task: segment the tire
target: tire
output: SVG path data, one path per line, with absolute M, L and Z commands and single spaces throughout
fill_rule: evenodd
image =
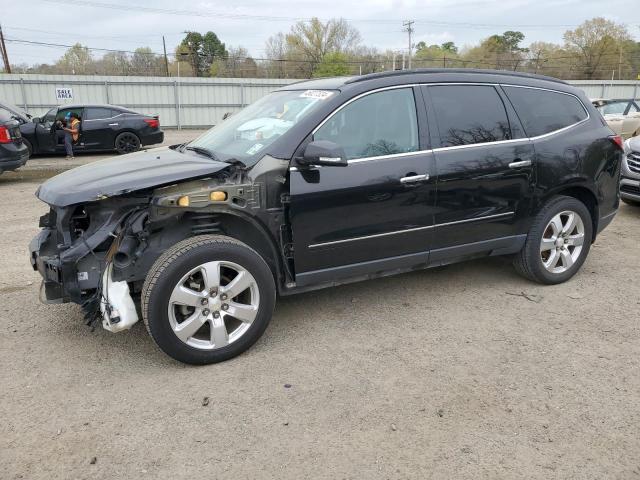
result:
M 636 201 L 629 199 L 621 198 L 622 201 L 627 204 L 634 207 L 640 207 L 640 201 Z
M 209 364 L 224 361 L 239 355 L 253 345 L 267 328 L 274 309 L 276 292 L 273 274 L 265 261 L 259 254 L 242 242 L 229 237 L 217 235 L 204 235 L 190 238 L 180 242 L 160 256 L 149 271 L 142 290 L 141 301 L 143 319 L 149 333 L 161 350 L 178 361 L 190 364 Z M 207 275 L 213 275 L 216 270 L 219 281 L 207 279 Z M 250 285 L 239 291 L 245 283 Z M 194 294 L 199 295 L 194 303 Z
M 23 137 L 23 142 L 27 148 L 29 153 L 29 157 L 27 158 L 31 158 L 33 154 L 33 148 L 31 144 L 28 140 Z
M 131 132 L 122 132 L 115 138 L 115 142 L 114 146 L 118 154 L 125 154 L 132 153 L 139 150 L 141 146 L 141 142 L 139 137 L 135 134 Z
M 523 248 L 514 258 L 514 265 L 518 273 L 533 281 L 544 284 L 557 284 L 567 281 L 580 269 L 588 254 L 593 236 L 593 225 L 590 212 L 584 204 L 573 197 L 561 196 L 555 196 L 546 203 L 535 218 Z M 570 223 L 570 213 L 575 214 L 575 226 L 567 234 L 564 230 Z M 582 243 L 577 245 L 582 237 Z

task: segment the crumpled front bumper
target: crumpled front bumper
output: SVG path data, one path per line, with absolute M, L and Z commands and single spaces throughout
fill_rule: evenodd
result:
M 65 291 L 59 255 L 49 255 L 47 251 L 53 236 L 53 230 L 46 228 L 40 231 L 31 241 L 29 245 L 30 259 L 33 269 L 39 272 L 43 279 L 41 290 L 41 300 L 46 303 L 63 303 L 71 301 Z

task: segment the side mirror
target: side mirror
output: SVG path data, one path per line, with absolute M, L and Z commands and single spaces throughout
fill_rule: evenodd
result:
M 331 166 L 335 166 L 346 167 L 348 164 L 344 149 L 340 146 L 330 141 L 322 140 L 310 142 L 305 149 L 302 158 L 298 158 L 297 162 L 302 165 Z
M 31 118 L 31 120 L 32 122 L 38 124 L 36 123 L 40 123 L 40 118 L 38 117 L 35 117 Z

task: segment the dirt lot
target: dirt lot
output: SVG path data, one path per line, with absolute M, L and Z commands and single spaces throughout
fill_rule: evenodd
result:
M 506 259 L 488 259 L 300 295 L 280 301 L 267 333 L 249 352 L 227 363 L 195 368 L 176 363 L 156 349 L 141 323 L 122 335 L 86 328 L 76 305 L 45 306 L 38 302 L 39 277 L 29 266 L 26 247 L 45 208 L 32 195 L 38 183 L 0 176 L 1 208 L 0 331 L 0 477 L 4 479 L 219 478 L 454 478 L 625 479 L 640 478 L 640 342 L 638 289 L 640 210 L 625 206 L 597 242 L 581 272 L 572 281 L 557 287 L 540 287 L 517 277 Z

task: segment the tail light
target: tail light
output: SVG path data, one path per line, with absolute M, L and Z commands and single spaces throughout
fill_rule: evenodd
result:
M 13 142 L 9 129 L 5 126 L 1 126 L 0 124 L 0 144 L 4 144 Z
M 610 138 L 610 139 L 620 150 L 624 150 L 624 143 L 623 138 L 619 135 L 613 135 L 608 137 Z
M 155 118 L 151 119 L 144 119 L 144 122 L 148 124 L 151 128 L 159 128 L 159 119 Z

